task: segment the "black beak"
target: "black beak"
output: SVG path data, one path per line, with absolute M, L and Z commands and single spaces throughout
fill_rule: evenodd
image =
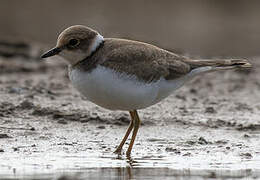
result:
M 59 54 L 62 50 L 64 48 L 56 47 L 48 51 L 41 56 L 41 58 L 45 58 L 53 56 Z

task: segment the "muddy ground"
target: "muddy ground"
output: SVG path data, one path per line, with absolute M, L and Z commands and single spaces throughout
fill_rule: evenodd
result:
M 198 77 L 160 103 L 149 108 L 139 111 L 142 123 L 132 154 L 132 159 L 127 159 L 124 155 L 118 157 L 112 153 L 124 134 L 129 123 L 129 117 L 127 112 L 110 112 L 87 101 L 77 91 L 73 89 L 68 79 L 66 66 L 60 58 L 54 58 L 44 61 L 39 59 L 39 55 L 46 49 L 37 44 L 20 42 L 0 42 L 0 177 L 5 178 L 31 177 L 38 179 L 59 178 L 62 174 L 71 172 L 72 179 L 87 177 L 95 178 L 108 177 L 112 179 L 128 178 L 138 179 L 162 177 L 166 179 L 174 175 L 178 179 L 183 179 L 187 176 L 194 176 L 194 179 L 207 178 L 241 178 L 256 179 L 260 177 L 260 57 L 250 58 L 254 68 L 250 71 L 238 71 L 216 72 Z

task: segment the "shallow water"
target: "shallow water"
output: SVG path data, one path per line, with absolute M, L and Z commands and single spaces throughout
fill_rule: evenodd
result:
M 106 154 L 102 153 L 98 154 L 93 152 L 85 154 L 71 154 L 60 152 L 56 154 L 51 153 L 39 156 L 37 154 L 21 157 L 20 154 L 7 156 L 5 158 L 1 158 L 0 169 L 1 179 L 18 179 L 22 178 L 27 179 L 58 179 L 65 176 L 69 179 L 83 179 L 87 178 L 96 179 L 157 179 L 161 178 L 166 179 L 187 179 L 191 177 L 194 179 L 229 179 L 238 178 L 255 179 L 260 178 L 260 155 L 249 160 L 244 160 L 242 161 L 238 158 L 232 158 L 230 159 L 228 154 L 223 156 L 211 156 L 199 155 L 195 157 L 166 155 L 154 156 L 138 156 L 132 159 L 118 156 L 111 153 Z

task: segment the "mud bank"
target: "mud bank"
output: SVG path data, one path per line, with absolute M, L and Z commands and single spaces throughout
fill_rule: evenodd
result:
M 44 51 L 38 45 L 14 44 L 8 45 L 1 43 L 0 49 L 0 177 L 10 178 L 27 177 L 33 177 L 37 179 L 61 178 L 62 174 L 73 173 L 66 177 L 71 179 L 88 177 L 97 178 L 104 176 L 117 178 L 124 177 L 139 179 L 146 177 L 162 177 L 175 176 L 179 179 L 194 175 L 194 179 L 207 178 L 260 178 L 260 62 L 260 58 L 251 58 L 255 69 L 245 72 L 237 71 L 217 72 L 198 77 L 162 102 L 144 110 L 139 111 L 142 121 L 142 125 L 135 144 L 131 159 L 126 159 L 124 155 L 118 157 L 112 153 L 124 134 L 129 122 L 128 112 L 112 112 L 101 108 L 87 101 L 72 88 L 67 76 L 66 68 L 61 59 L 55 58 L 42 62 L 38 57 Z M 8 46 L 9 51 L 2 50 Z

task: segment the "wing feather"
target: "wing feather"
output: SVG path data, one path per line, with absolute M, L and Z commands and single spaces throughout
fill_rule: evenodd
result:
M 190 72 L 190 65 L 182 61 L 185 57 L 177 55 L 151 45 L 140 43 L 132 44 L 122 46 L 112 50 L 106 57 L 106 60 L 100 65 L 108 67 L 114 70 L 122 73 L 126 73 L 129 75 L 136 75 L 138 79 L 147 82 L 151 82 L 156 81 L 162 77 L 168 80 L 176 79 Z

